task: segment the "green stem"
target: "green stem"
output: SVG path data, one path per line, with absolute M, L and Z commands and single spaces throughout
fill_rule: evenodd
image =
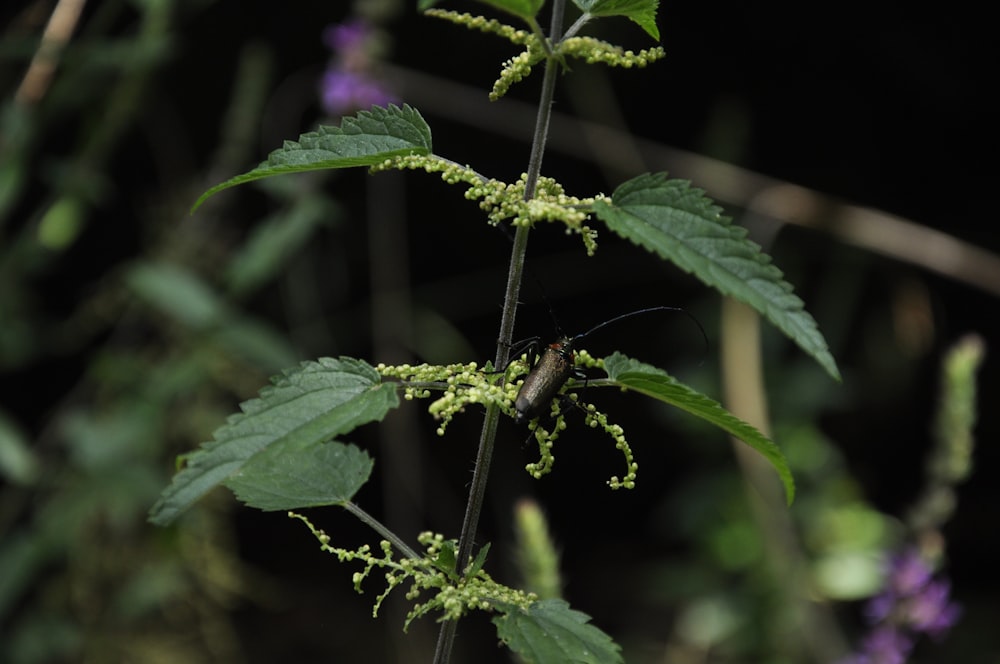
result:
M 494 403 L 487 405 L 468 501 L 457 552 L 457 567 L 463 570 L 471 557 L 486 489 L 500 414 L 499 407 Z M 529 227 L 521 224 L 516 230 L 511 256 L 496 356 L 495 367 L 506 367 L 512 338 L 528 240 Z M 539 177 L 551 116 L 551 111 L 559 63 L 551 57 L 546 60 L 546 64 L 526 180 L 525 200 L 533 199 Z M 449 664 L 458 621 L 449 620 L 442 623 L 434 658 L 434 664 Z M 550 31 L 550 43 L 556 44 L 561 37 L 565 0 L 554 0 Z
M 374 530 L 387 540 L 399 551 L 408 558 L 416 560 L 421 560 L 423 556 L 410 547 L 399 537 L 387 527 L 354 503 L 348 501 L 342 505 L 348 511 L 353 514 L 363 522 Z
M 563 39 L 568 39 L 576 35 L 583 26 L 592 18 L 590 14 L 584 12 L 571 26 L 566 32 Z

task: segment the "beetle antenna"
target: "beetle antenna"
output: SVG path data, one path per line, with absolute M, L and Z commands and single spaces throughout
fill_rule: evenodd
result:
M 603 322 L 582 333 L 572 337 L 572 342 L 574 343 L 611 324 L 630 317 L 655 311 L 675 311 L 683 313 L 689 317 L 697 326 L 702 335 L 706 351 L 707 352 L 709 345 L 708 337 L 703 326 L 698 319 L 685 309 L 680 307 L 660 306 L 655 306 L 642 309 L 619 315 Z

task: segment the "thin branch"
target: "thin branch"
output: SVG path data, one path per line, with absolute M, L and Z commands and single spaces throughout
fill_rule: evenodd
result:
M 38 104 L 44 96 L 49 88 L 62 52 L 74 32 L 86 0 L 59 0 L 51 15 L 44 31 L 38 48 L 15 94 L 16 103 L 27 106 Z
M 351 502 L 347 502 L 343 506 L 345 509 L 353 514 L 363 522 L 377 532 L 394 546 L 399 551 L 408 558 L 416 560 L 421 560 L 423 556 L 410 547 L 399 537 L 387 527 L 357 505 Z

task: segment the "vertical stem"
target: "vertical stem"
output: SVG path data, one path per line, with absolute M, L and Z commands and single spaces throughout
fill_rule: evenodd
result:
M 500 414 L 499 408 L 491 403 L 486 410 L 468 501 L 457 552 L 457 564 L 461 571 L 471 557 L 485 494 Z M 511 257 L 496 356 L 495 367 L 506 366 L 512 338 L 528 240 L 529 227 L 517 226 Z M 551 117 L 551 110 L 559 64 L 554 58 L 548 58 L 546 64 L 526 180 L 525 201 L 534 197 L 539 176 Z M 435 664 L 449 664 L 458 621 L 449 620 L 442 623 L 434 659 Z M 554 0 L 549 39 L 553 46 L 561 39 L 565 0 Z
M 795 661 L 829 662 L 837 660 L 846 649 L 829 604 L 805 599 L 821 595 L 810 584 L 801 547 L 788 511 L 784 506 L 784 494 L 772 470 L 762 457 L 752 452 L 748 446 L 734 440 L 733 447 L 746 481 L 748 502 L 766 548 L 766 560 L 770 562 L 772 574 L 787 582 L 775 584 L 785 593 L 782 599 L 796 619 L 796 633 L 802 637 L 785 645 Z M 722 372 L 725 405 L 731 412 L 769 436 L 770 425 L 762 365 L 760 335 L 760 317 L 750 307 L 730 298 L 724 298 L 721 318 L 722 340 Z

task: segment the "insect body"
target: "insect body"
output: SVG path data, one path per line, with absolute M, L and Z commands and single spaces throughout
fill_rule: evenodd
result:
M 522 384 L 515 401 L 516 416 L 515 421 L 519 424 L 526 423 L 539 415 L 539 411 L 547 405 L 574 371 L 574 357 L 573 344 L 576 338 L 562 337 L 557 341 L 548 345 L 543 351 Z
M 515 421 L 519 424 L 526 423 L 540 415 L 574 372 L 574 347 L 577 342 L 604 327 L 626 318 L 654 311 L 686 311 L 677 307 L 657 306 L 626 313 L 603 322 L 583 333 L 572 337 L 564 336 L 545 347 L 525 378 L 515 400 Z

